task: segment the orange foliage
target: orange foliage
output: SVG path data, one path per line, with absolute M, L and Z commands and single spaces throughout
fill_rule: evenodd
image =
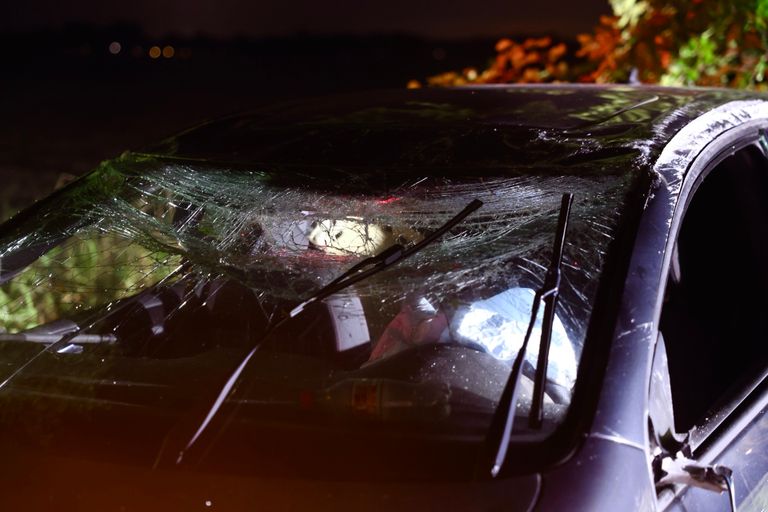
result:
M 601 16 L 600 23 L 595 29 L 594 34 L 581 34 L 576 37 L 582 48 L 576 52 L 576 57 L 583 57 L 599 64 L 591 71 L 578 79 L 583 82 L 609 82 L 612 74 L 617 68 L 617 51 L 622 41 L 617 18 L 612 16 Z
M 496 55 L 488 68 L 479 72 L 474 68 L 467 68 L 459 72 L 452 71 L 431 77 L 427 79 L 427 84 L 431 86 L 454 86 L 475 83 L 533 83 L 567 81 L 569 68 L 565 60 L 568 52 L 567 46 L 563 43 L 554 43 L 551 37 L 525 39 L 521 44 L 505 37 L 495 44 Z M 409 87 L 415 86 L 414 81 L 410 81 Z

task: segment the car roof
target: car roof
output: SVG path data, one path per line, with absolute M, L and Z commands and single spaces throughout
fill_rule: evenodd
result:
M 655 160 L 668 140 L 685 125 L 712 109 L 732 101 L 759 98 L 756 93 L 724 89 L 648 87 L 644 86 L 559 84 L 553 85 L 498 85 L 451 88 L 378 91 L 287 102 L 209 122 L 137 152 L 162 159 L 224 164 L 231 166 L 331 166 L 411 169 L 440 168 L 487 169 L 514 168 L 540 172 L 572 173 L 650 171 Z

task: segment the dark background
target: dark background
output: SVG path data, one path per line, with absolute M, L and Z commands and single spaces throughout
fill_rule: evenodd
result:
M 0 10 L 0 217 L 50 192 L 58 181 L 86 172 L 102 160 L 158 140 L 204 120 L 283 99 L 404 86 L 410 80 L 469 66 L 482 68 L 493 55 L 493 45 L 498 38 L 549 35 L 568 41 L 596 25 L 599 15 L 610 11 L 606 0 L 577 1 L 555 0 L 545 2 L 430 0 L 415 3 L 404 0 L 334 2 L 330 0 L 263 1 L 221 0 L 215 2 L 142 0 L 65 2 L 46 0 L 35 2 L 18 2 Z

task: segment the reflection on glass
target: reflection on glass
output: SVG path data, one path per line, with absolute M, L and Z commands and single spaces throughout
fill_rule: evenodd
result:
M 180 257 L 160 251 L 152 251 L 136 243 L 113 234 L 85 232 L 72 237 L 41 256 L 12 279 L 0 286 L 0 332 L 17 333 L 64 318 L 76 317 L 99 306 L 132 296 L 160 281 L 179 265 Z

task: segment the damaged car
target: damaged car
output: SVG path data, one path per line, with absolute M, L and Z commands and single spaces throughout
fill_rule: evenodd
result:
M 369 93 L 280 104 L 204 124 L 139 151 L 126 152 L 0 225 L 0 443 L 3 455 L 0 503 L 4 508 L 103 510 L 435 510 L 760 510 L 768 493 L 768 453 L 761 434 L 768 431 L 768 264 L 768 103 L 763 96 L 734 90 L 554 85 L 481 87 Z

